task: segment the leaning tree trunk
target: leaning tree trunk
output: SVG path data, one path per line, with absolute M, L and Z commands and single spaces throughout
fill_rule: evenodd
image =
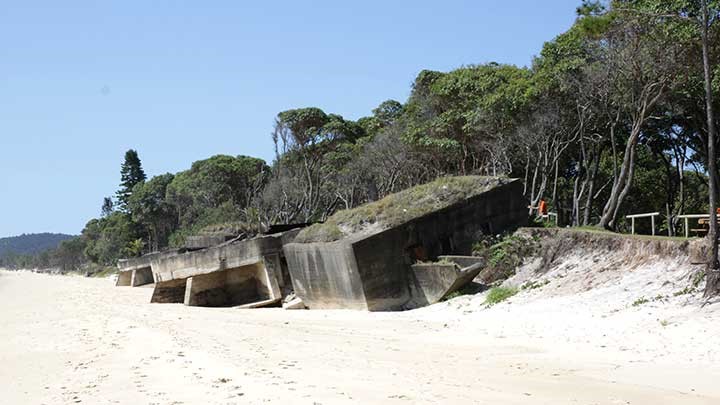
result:
M 716 153 L 715 126 L 713 108 L 712 80 L 709 59 L 709 45 L 708 30 L 709 20 L 707 0 L 702 0 L 702 16 L 703 20 L 702 35 L 702 42 L 705 90 L 706 96 L 706 109 L 708 132 L 708 154 L 707 158 L 708 162 L 709 182 L 709 238 L 711 256 L 707 266 L 707 276 L 705 294 L 706 298 L 720 294 L 720 264 L 718 261 L 717 221 L 716 216 L 717 176 Z
M 629 179 L 633 161 L 635 147 L 639 136 L 639 124 L 637 123 L 633 129 L 624 152 L 622 166 L 616 180 L 614 181 L 610 196 L 604 208 L 602 216 L 598 226 L 609 229 L 615 226 L 614 220 L 619 206 L 622 202 L 621 197 Z
M 629 170 L 624 186 L 620 194 L 612 217 L 611 226 L 617 229 L 617 220 L 619 211 L 621 204 L 624 200 L 628 194 L 631 187 L 635 169 L 635 148 L 633 148 L 631 152 Z

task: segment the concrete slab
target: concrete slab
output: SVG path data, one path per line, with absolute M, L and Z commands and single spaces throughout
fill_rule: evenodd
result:
M 296 297 L 288 302 L 283 303 L 282 306 L 283 309 L 289 310 L 306 309 L 306 307 L 300 298 Z
M 411 285 L 412 299 L 406 306 L 408 309 L 421 307 L 439 302 L 451 293 L 457 291 L 464 286 L 472 281 L 483 268 L 483 262 L 478 262 L 466 268 L 462 269 L 455 263 L 447 262 L 439 262 L 437 263 L 419 263 L 411 266 L 413 279 Z
M 241 309 L 249 309 L 265 307 L 272 306 L 280 303 L 281 299 L 277 298 L 278 299 L 268 299 L 260 301 L 250 303 L 242 305 L 236 306 L 236 308 Z

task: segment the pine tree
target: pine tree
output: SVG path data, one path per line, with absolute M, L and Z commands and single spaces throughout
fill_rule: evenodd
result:
M 121 179 L 120 188 L 117 193 L 117 204 L 120 210 L 127 211 L 127 204 L 134 188 L 137 184 L 145 181 L 146 176 L 142 168 L 140 159 L 136 151 L 131 149 L 126 152 L 124 162 L 121 167 Z
M 106 217 L 110 215 L 113 211 L 114 209 L 114 205 L 113 201 L 111 197 L 105 197 L 102 204 L 101 213 L 102 217 Z

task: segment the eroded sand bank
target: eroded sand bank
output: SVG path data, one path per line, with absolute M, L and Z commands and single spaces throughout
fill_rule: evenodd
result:
M 311 404 L 363 403 L 476 404 L 650 404 L 655 403 L 720 404 L 720 317 L 717 308 L 677 307 L 646 307 L 604 315 L 592 312 L 591 304 L 572 309 L 573 302 L 566 299 L 510 303 L 469 313 L 460 304 L 403 313 L 369 313 L 342 311 L 284 311 L 280 309 L 247 310 L 198 308 L 172 304 L 148 304 L 152 288 L 115 288 L 112 280 L 0 272 L 0 404 L 249 404 L 260 403 Z

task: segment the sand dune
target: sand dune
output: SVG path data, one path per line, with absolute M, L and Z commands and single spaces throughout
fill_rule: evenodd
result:
M 115 288 L 112 280 L 0 272 L 0 404 L 244 404 L 267 403 L 308 404 L 368 403 L 427 404 L 660 404 L 720 404 L 720 311 L 714 306 L 701 309 L 696 306 L 658 305 L 620 310 L 595 309 L 590 305 L 572 307 L 578 303 L 565 295 L 542 301 L 514 297 L 514 302 L 484 309 L 466 297 L 432 308 L 402 313 L 369 313 L 342 311 L 284 311 L 280 309 L 247 310 L 198 308 L 172 304 L 148 304 L 152 288 Z

